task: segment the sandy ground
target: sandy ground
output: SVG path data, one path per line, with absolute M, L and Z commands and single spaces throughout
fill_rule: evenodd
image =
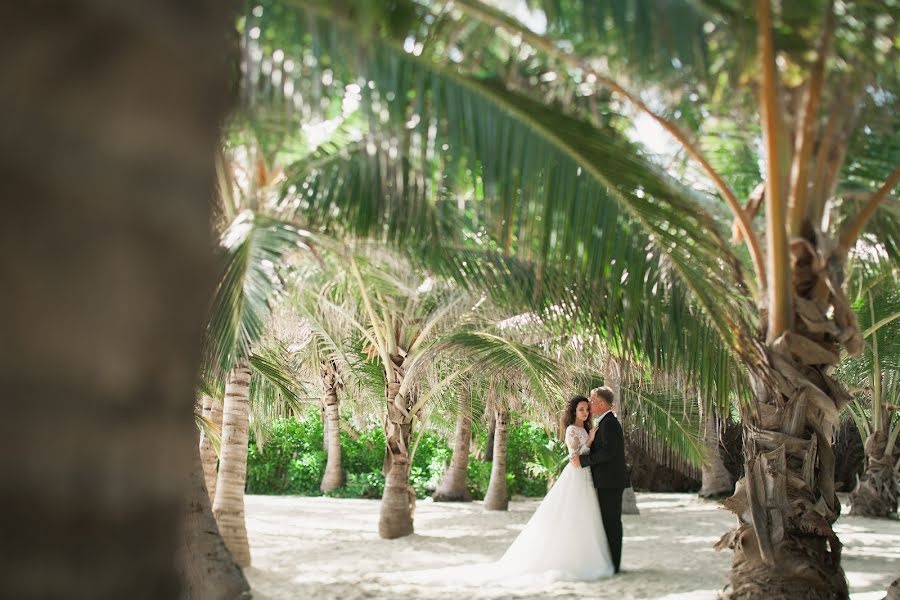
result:
M 702 501 L 689 494 L 638 494 L 640 516 L 624 516 L 625 531 L 622 573 L 614 578 L 590 583 L 566 583 L 544 588 L 472 587 L 461 581 L 453 585 L 423 586 L 403 580 L 404 571 L 493 561 L 499 557 L 528 520 L 540 501 L 528 499 L 511 502 L 509 512 L 484 512 L 480 503 L 453 504 L 419 501 L 415 517 L 416 534 L 399 540 L 381 540 L 377 534 L 379 501 L 304 497 L 247 496 L 247 523 L 254 566 L 246 570 L 257 600 L 390 598 L 395 599 L 484 598 L 547 598 L 560 599 L 609 598 L 643 600 L 712 600 L 724 589 L 731 551 L 716 553 L 711 547 L 734 522 L 732 516 L 713 502 Z M 844 567 L 850 583 L 852 600 L 880 600 L 889 584 L 900 572 L 900 521 L 885 522 L 844 515 L 835 527 L 844 545 Z

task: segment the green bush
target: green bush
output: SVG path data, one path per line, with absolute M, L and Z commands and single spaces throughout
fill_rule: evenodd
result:
M 249 448 L 246 492 L 250 494 L 278 494 L 321 495 L 319 488 L 327 458 L 323 448 L 323 428 L 317 410 L 312 409 L 304 420 L 285 420 L 272 425 L 262 451 L 258 448 L 252 433 Z M 380 498 L 384 487 L 383 464 L 386 440 L 381 429 L 363 431 L 355 440 L 342 430 L 341 435 L 342 468 L 345 484 L 328 495 L 337 497 Z M 542 427 L 524 421 L 509 428 L 507 462 L 507 481 L 509 493 L 541 497 L 546 491 L 546 477 L 531 475 L 527 465 L 535 460 L 548 438 Z M 410 473 L 410 483 L 419 499 L 434 492 L 452 455 L 452 449 L 443 438 L 427 432 L 419 440 Z M 468 489 L 474 499 L 483 499 L 488 487 L 492 464 L 471 457 L 468 468 Z M 480 432 L 477 442 L 484 446 L 484 433 Z
M 509 482 L 509 495 L 542 496 L 546 494 L 547 479 L 544 475 L 535 477 L 529 471 L 527 465 L 535 460 L 550 439 L 541 426 L 527 421 L 523 421 L 512 426 L 508 429 L 507 450 L 507 474 L 514 474 L 513 481 Z
M 323 436 L 321 421 L 317 419 L 308 419 L 298 421 L 290 419 L 278 422 L 272 426 L 262 451 L 258 447 L 251 431 L 248 456 L 246 492 L 253 494 L 285 494 L 318 495 L 326 461 L 326 455 L 322 448 Z
M 352 498 L 381 499 L 383 493 L 385 480 L 384 475 L 380 472 L 367 472 L 363 473 L 348 473 L 345 485 L 326 494 L 333 497 Z

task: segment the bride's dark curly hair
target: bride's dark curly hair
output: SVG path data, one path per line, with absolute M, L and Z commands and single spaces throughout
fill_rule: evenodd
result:
M 588 404 L 589 409 L 590 407 L 590 402 L 588 398 L 582 395 L 575 395 L 568 402 L 563 421 L 563 429 L 571 425 L 576 423 L 576 411 L 579 404 L 583 402 Z M 590 431 L 592 426 L 590 417 L 585 421 L 584 426 L 586 431 Z

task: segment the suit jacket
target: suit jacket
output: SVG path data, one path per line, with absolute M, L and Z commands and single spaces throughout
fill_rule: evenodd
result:
M 624 434 L 621 426 L 614 414 L 610 413 L 602 418 L 598 426 L 599 429 L 591 446 L 589 454 L 580 456 L 580 463 L 582 467 L 590 467 L 594 486 L 598 489 L 623 489 L 630 486 L 629 478 L 625 461 L 624 444 Z

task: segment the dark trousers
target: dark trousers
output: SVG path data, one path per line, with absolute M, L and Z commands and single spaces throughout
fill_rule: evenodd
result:
M 608 541 L 615 572 L 619 572 L 621 557 L 623 530 L 621 517 L 622 513 L 622 503 L 623 489 L 618 487 L 613 489 L 597 489 L 597 495 L 601 512 L 603 524 Z

